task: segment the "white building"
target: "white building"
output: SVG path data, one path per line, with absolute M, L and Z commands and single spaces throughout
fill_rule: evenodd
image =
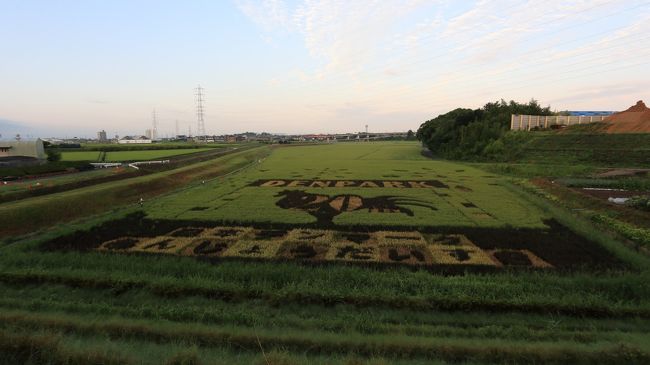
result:
M 119 145 L 120 144 L 148 144 L 152 143 L 152 140 L 144 136 L 126 136 L 118 140 Z

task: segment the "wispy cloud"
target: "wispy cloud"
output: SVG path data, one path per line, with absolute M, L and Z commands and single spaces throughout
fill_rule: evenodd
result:
M 369 118 L 390 113 L 413 113 L 436 106 L 481 105 L 489 99 L 505 98 L 522 85 L 535 85 L 536 96 L 566 102 L 580 98 L 557 97 L 558 85 L 549 85 L 554 75 L 580 76 L 582 70 L 597 71 L 611 64 L 626 64 L 618 53 L 617 42 L 628 42 L 650 32 L 650 13 L 641 0 L 562 0 L 536 1 L 505 0 L 501 1 L 479 0 L 471 2 L 411 0 L 407 1 L 389 0 L 348 1 L 340 0 L 297 0 L 292 2 L 247 0 L 242 10 L 267 33 L 285 30 L 301 37 L 304 47 L 319 66 L 294 70 L 283 75 L 274 75 L 268 83 L 276 87 L 287 87 L 292 79 L 314 90 L 324 111 L 329 104 L 330 116 L 334 118 L 364 115 Z M 642 50 L 629 57 L 636 62 L 645 55 L 641 43 L 632 46 Z M 630 88 L 614 88 L 611 92 L 629 95 Z M 326 82 L 341 91 L 336 94 L 325 91 Z M 598 98 L 598 94 L 586 94 L 576 91 L 580 96 Z M 601 21 L 615 16 L 618 20 L 614 23 Z M 591 86 L 600 84 L 593 76 L 589 82 Z M 623 25 L 608 33 L 616 25 Z M 561 84 L 572 85 L 561 80 Z
M 259 1 L 249 0 L 236 0 L 236 4 L 241 11 L 254 22 L 260 26 L 266 31 L 273 31 L 282 28 L 290 27 L 290 21 L 289 11 L 284 0 L 263 0 Z

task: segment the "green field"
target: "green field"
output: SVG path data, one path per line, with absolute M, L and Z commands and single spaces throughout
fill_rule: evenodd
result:
M 0 245 L 0 348 L 5 363 L 33 362 L 76 363 L 372 364 L 489 363 L 650 363 L 650 261 L 567 212 L 514 186 L 509 179 L 463 164 L 423 158 L 418 143 L 391 143 L 357 143 L 274 148 L 270 155 L 259 149 L 202 163 L 201 168 L 231 166 L 229 173 L 210 180 L 195 176 L 180 191 L 146 200 L 143 207 L 135 205 Z M 171 174 L 140 178 L 143 191 L 176 176 Z M 100 187 L 78 193 L 78 203 L 91 196 L 104 196 Z
M 148 207 L 147 212 L 152 218 L 176 218 L 204 220 L 225 220 L 234 218 L 239 221 L 254 221 L 284 223 L 304 223 L 315 222 L 314 218 L 299 211 L 283 209 L 275 205 L 276 195 L 288 187 L 261 188 L 248 185 L 252 182 L 262 179 L 313 180 L 379 180 L 383 181 L 402 180 L 437 180 L 450 187 L 436 190 L 426 189 L 376 188 L 320 188 L 304 189 L 309 193 L 327 192 L 330 196 L 345 194 L 368 196 L 395 195 L 430 202 L 437 210 L 434 218 L 427 207 L 411 206 L 414 213 L 412 217 L 402 214 L 374 214 L 361 210 L 340 214 L 333 221 L 338 224 L 371 224 L 445 226 L 496 226 L 513 225 L 519 227 L 541 227 L 543 216 L 540 211 L 519 200 L 500 184 L 502 180 L 477 169 L 441 161 L 434 164 L 421 155 L 417 147 L 409 143 L 394 143 L 361 148 L 352 144 L 345 144 L 316 147 L 296 147 L 277 150 L 274 154 L 255 169 L 213 184 L 206 188 L 185 192 L 180 195 L 163 199 Z M 472 202 L 478 208 L 466 208 L 462 204 Z M 211 208 L 203 210 L 192 210 L 198 206 Z M 435 195 L 435 191 L 439 191 L 444 196 Z
M 100 155 L 100 151 L 81 151 L 77 152 L 61 152 L 61 161 L 87 161 L 94 162 L 98 161 Z
M 200 152 L 208 151 L 212 148 L 188 148 L 184 149 L 178 148 L 177 149 L 161 150 L 148 150 L 126 151 L 116 151 L 106 152 L 102 162 L 113 162 L 136 161 L 140 161 L 153 160 L 175 156 Z M 102 152 L 96 151 L 73 151 L 69 152 L 62 152 L 62 161 L 84 161 L 97 162 L 100 158 Z
M 136 161 L 141 161 L 152 160 L 187 154 L 208 151 L 212 149 L 208 148 L 197 148 L 195 149 L 182 149 L 162 150 L 140 151 L 121 151 L 107 152 L 105 160 L 107 162 Z
M 100 170 L 95 170 L 57 175 L 13 181 L 11 181 L 6 184 L 0 185 L 0 197 L 6 195 L 27 190 L 42 189 L 40 188 L 56 186 L 69 183 L 82 181 L 119 174 L 126 171 L 123 169 L 98 169 Z

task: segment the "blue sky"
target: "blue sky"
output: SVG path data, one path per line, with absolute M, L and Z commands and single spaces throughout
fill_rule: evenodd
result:
M 558 110 L 621 110 L 648 96 L 650 73 L 650 2 L 629 0 L 508 1 L 394 0 L 369 1 L 315 0 L 129 1 L 1 0 L 0 11 L 0 133 L 5 137 L 17 132 L 37 136 L 91 136 L 103 128 L 110 134 L 140 134 L 150 127 L 153 108 L 158 114 L 160 135 L 173 134 L 177 119 L 182 133 L 197 131 L 193 90 L 200 83 L 205 89 L 206 130 L 212 134 L 258 131 L 295 133 L 359 131 L 368 123 L 370 131 L 414 130 L 424 121 L 457 107 L 475 108 L 501 98 L 525 101 L 534 98 Z

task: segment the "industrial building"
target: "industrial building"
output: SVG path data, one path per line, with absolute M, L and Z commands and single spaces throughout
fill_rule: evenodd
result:
M 42 140 L 38 139 L 31 141 L 0 141 L 0 165 L 6 166 L 10 166 L 41 163 L 46 157 Z
M 0 141 L 0 158 L 15 157 L 30 157 L 38 159 L 45 159 L 45 154 L 42 140 L 38 139 L 32 141 Z

